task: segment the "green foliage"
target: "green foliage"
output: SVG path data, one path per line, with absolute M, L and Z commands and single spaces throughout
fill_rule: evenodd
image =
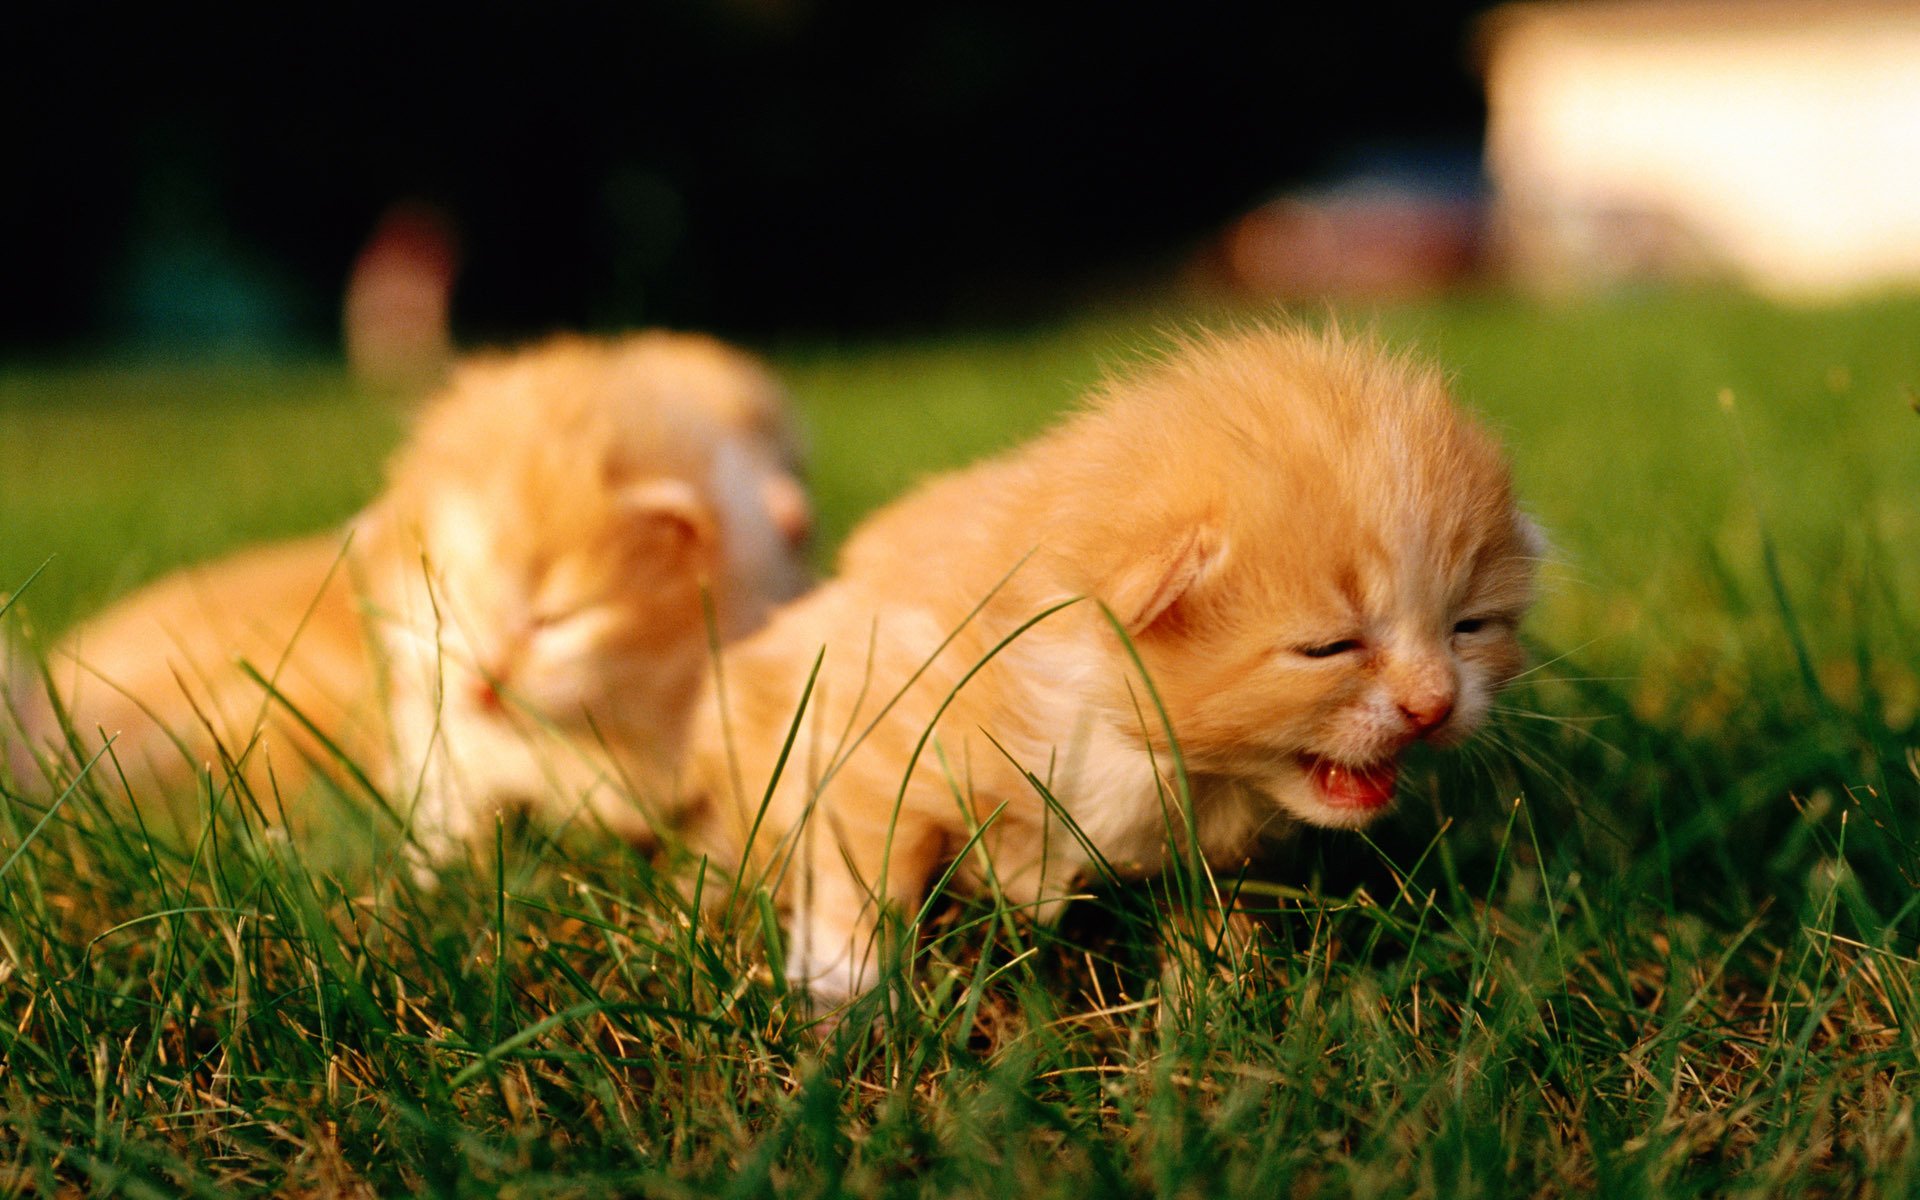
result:
M 381 461 L 404 425 L 404 406 L 357 391 L 337 365 L 237 361 L 204 365 L 91 365 L 50 368 L 0 367 L 0 591 L 16 587 L 44 563 L 48 565 L 25 604 L 41 629 L 50 633 L 145 580 L 246 543 L 314 530 L 348 515 L 378 489 Z
M 1044 931 L 982 901 L 937 903 L 898 937 L 882 988 L 824 1033 L 767 970 L 767 922 L 699 917 L 693 892 L 722 885 L 678 854 L 651 861 L 594 840 L 520 830 L 424 891 L 402 862 L 390 820 L 359 794 L 293 797 L 316 814 L 290 837 L 262 819 L 278 802 L 215 775 L 180 832 L 120 784 L 111 759 L 0 783 L 0 1194 L 684 1196 L 1328 1196 L 1909 1194 L 1920 1184 L 1911 1097 L 1920 1083 L 1920 611 L 1919 301 L 1800 313 L 1709 294 L 1643 297 L 1552 311 L 1475 298 L 1358 319 L 1455 367 L 1461 392 L 1507 433 L 1528 504 L 1553 534 L 1560 560 L 1533 630 L 1539 663 L 1470 751 L 1414 764 L 1396 815 L 1370 835 L 1306 834 L 1240 875 L 1101 888 Z M 0 577 L 19 582 L 54 557 L 20 602 L 51 630 L 97 599 L 191 555 L 337 518 L 371 492 L 398 417 L 317 367 L 203 371 L 17 371 L 0 377 Z M 974 343 L 785 352 L 811 422 L 827 541 L 919 474 L 1019 440 L 1111 365 L 1161 338 L 1103 324 Z

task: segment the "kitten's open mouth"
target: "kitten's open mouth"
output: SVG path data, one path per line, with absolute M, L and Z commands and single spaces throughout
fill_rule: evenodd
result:
M 1391 801 L 1396 787 L 1400 764 L 1397 757 L 1390 757 L 1369 765 L 1357 767 L 1307 755 L 1304 762 L 1321 799 L 1332 807 L 1370 812 L 1383 807 Z

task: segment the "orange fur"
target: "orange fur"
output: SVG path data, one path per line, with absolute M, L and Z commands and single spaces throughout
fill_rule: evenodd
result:
M 494 807 L 539 804 L 564 817 L 584 808 L 626 837 L 649 835 L 648 800 L 662 796 L 707 647 L 703 588 L 726 636 L 749 630 L 805 583 L 800 554 L 807 518 L 784 391 L 758 361 L 706 337 L 650 332 L 610 342 L 566 337 L 520 353 L 470 359 L 427 410 L 389 468 L 389 487 L 347 530 L 252 550 L 161 579 L 73 631 L 52 656 L 54 683 L 78 730 L 117 732 L 116 753 L 149 782 L 176 789 L 201 762 L 241 751 L 262 727 L 264 747 L 244 756 L 257 789 L 275 743 L 290 742 L 295 753 L 271 759 L 275 783 L 287 791 L 316 756 L 317 742 L 236 665 L 243 658 L 276 680 L 287 701 L 386 785 L 399 808 L 415 807 L 416 834 L 429 858 L 449 854 Z
M 153 582 L 67 634 L 48 662 L 50 678 L 88 757 L 112 740 L 110 755 L 96 770 L 96 778 L 116 781 L 123 772 L 135 793 L 182 790 L 200 771 L 221 777 L 229 767 L 243 770 L 257 792 L 298 784 L 324 749 L 288 708 L 300 712 L 343 747 L 371 760 L 380 745 L 377 717 L 369 720 L 364 642 L 341 536 L 332 532 L 242 551 L 222 560 L 184 569 Z M 24 689 L 28 733 L 44 743 L 57 731 L 44 693 Z M 241 664 L 269 679 L 285 703 L 275 702 Z
M 1515 507 L 1499 447 L 1453 404 L 1433 371 L 1360 342 L 1286 328 L 1198 339 L 1102 390 L 1085 408 L 1025 448 L 931 482 L 864 523 L 844 548 L 836 577 L 726 653 L 696 717 L 688 772 L 691 833 L 711 853 L 773 883 L 791 923 L 790 974 L 824 1000 L 855 995 L 872 984 L 871 940 L 880 904 L 916 904 L 936 872 L 986 825 L 959 877 L 1049 917 L 1092 866 L 1080 836 L 1123 872 L 1156 871 L 1184 837 L 1170 740 L 1104 604 L 1138 651 L 1184 755 L 1200 851 L 1215 862 L 1239 862 L 1265 828 L 1296 822 L 1351 828 L 1376 816 L 1391 793 L 1400 751 L 1418 737 L 1449 743 L 1469 734 L 1521 660 L 1513 630 L 1530 601 L 1537 534 Z M 825 653 L 786 771 L 773 783 L 774 765 L 817 654 Z M 1049 809 L 1033 779 L 1043 780 L 1079 833 Z M 997 651 L 1023 623 L 1074 597 Z

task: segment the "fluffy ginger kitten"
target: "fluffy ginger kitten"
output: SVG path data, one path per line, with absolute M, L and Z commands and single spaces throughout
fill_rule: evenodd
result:
M 534 805 L 561 819 L 583 811 L 621 837 L 647 843 L 674 796 L 673 773 L 709 649 L 708 604 L 721 639 L 741 636 L 807 583 L 800 553 L 810 521 L 784 392 L 757 361 L 708 338 L 648 333 L 613 344 L 572 338 L 468 368 L 423 420 L 393 468 L 388 492 L 358 522 L 356 555 L 388 675 L 396 800 L 416 799 L 414 836 L 429 859 L 443 858 L 480 831 L 482 820 L 504 804 Z
M 1515 629 L 1530 602 L 1539 535 L 1516 507 L 1501 449 L 1449 396 L 1435 371 L 1360 341 L 1288 328 L 1198 338 L 1100 391 L 1078 412 L 1026 447 L 930 482 L 867 521 L 844 547 L 836 577 L 724 654 L 690 740 L 688 826 L 698 845 L 774 888 L 789 925 L 788 975 L 822 1001 L 844 1000 L 872 987 L 879 908 L 914 909 L 941 868 L 962 856 L 956 879 L 1050 918 L 1098 859 L 1128 874 L 1159 870 L 1186 838 L 1172 746 L 1151 696 L 1163 705 L 1187 771 L 1198 850 L 1214 863 L 1238 865 L 1264 830 L 1294 822 L 1356 829 L 1388 808 L 1403 751 L 1415 741 L 1454 744 L 1473 731 L 1522 660 Z M 1151 681 L 1151 695 L 1114 625 L 1124 629 Z M 797 734 L 783 772 L 774 771 L 790 728 Z M 819 673 L 796 726 L 815 656 Z
M 708 646 L 702 592 L 709 594 L 722 636 L 744 633 L 805 583 L 800 553 L 809 519 L 784 392 L 758 360 L 706 337 L 653 332 L 608 342 L 566 337 L 520 353 L 472 358 L 460 367 L 390 464 L 388 488 L 348 528 L 251 550 L 162 578 L 70 632 L 50 658 L 50 677 L 87 754 L 97 747 L 96 730 L 115 736 L 114 757 L 137 780 L 175 791 L 218 755 L 239 759 L 256 791 L 263 791 L 272 746 L 294 749 L 270 759 L 274 785 L 286 793 L 325 752 L 291 707 L 384 783 L 429 859 L 447 856 L 495 807 L 540 804 L 567 816 L 583 805 L 620 835 L 642 840 L 651 832 L 647 800 L 664 792 Z M 56 732 L 43 704 L 28 718 L 43 740 Z M 283 700 L 271 700 L 240 660 L 272 679 Z

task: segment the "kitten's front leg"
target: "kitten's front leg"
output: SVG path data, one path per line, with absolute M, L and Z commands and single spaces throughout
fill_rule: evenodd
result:
M 902 812 L 898 820 L 849 818 L 841 821 L 832 809 L 818 809 L 801 833 L 791 890 L 786 978 L 821 1007 L 840 1006 L 871 990 L 878 981 L 882 948 L 879 934 L 883 909 L 905 917 L 923 899 L 945 840 L 934 825 Z
M 386 784 L 389 797 L 408 826 L 410 838 L 404 851 L 417 882 L 430 886 L 437 882 L 438 869 L 461 857 L 479 833 L 473 806 L 465 800 L 444 742 L 439 710 L 430 693 L 396 679 L 388 702 L 393 747 Z
M 1089 864 L 1085 853 L 1062 823 L 1049 814 L 1031 821 L 1005 812 L 997 823 L 986 831 L 961 867 L 961 877 L 971 889 L 980 893 L 995 893 L 1008 909 L 1039 926 L 1056 924 L 1069 901 L 1079 893 Z
M 437 875 L 437 869 L 457 859 L 475 844 L 479 831 L 473 807 L 462 800 L 450 781 L 443 748 L 435 746 L 429 754 L 425 771 L 419 775 L 410 820 L 411 839 L 406 850 L 417 877 L 423 879 Z

